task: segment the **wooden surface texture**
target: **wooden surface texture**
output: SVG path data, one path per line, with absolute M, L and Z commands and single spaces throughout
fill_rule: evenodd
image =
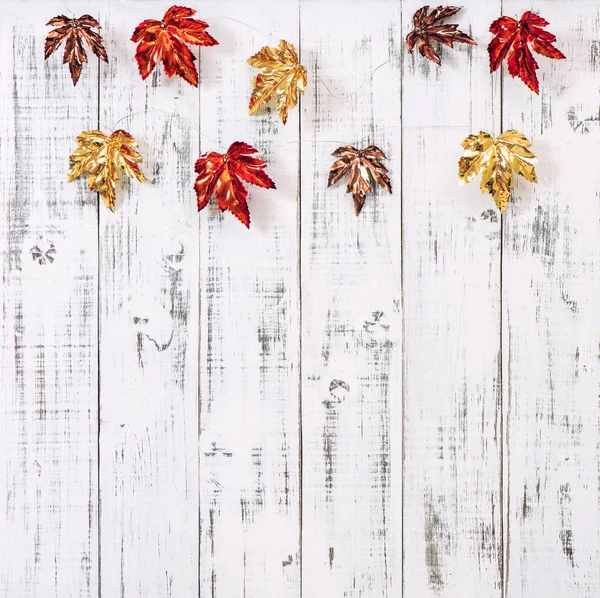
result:
M 472 0 L 452 19 L 478 43 L 441 49 L 441 67 L 407 51 L 404 41 L 419 3 L 406 0 L 233 0 L 191 3 L 220 45 L 195 51 L 201 81 L 197 89 L 158 68 L 143 82 L 137 71 L 131 33 L 140 20 L 161 17 L 170 4 L 153 0 L 3 0 L 0 21 L 0 261 L 2 304 L 0 346 L 0 598 L 595 598 L 600 596 L 600 8 L 596 0 L 538 0 L 531 6 L 511 0 Z M 497 134 L 514 127 L 534 142 L 539 184 L 518 180 L 503 217 L 475 182 L 461 189 L 456 182 L 461 140 L 482 129 Z M 278 189 L 250 188 L 250 231 L 212 202 L 198 214 L 193 189 L 195 160 L 205 151 L 223 152 L 235 140 L 255 145 Z M 115 213 L 108 212 L 82 178 L 67 183 L 68 159 L 79 131 L 125 129 L 138 140 L 148 184 L 122 179 Z M 566 60 L 539 59 L 539 97 L 503 69 L 489 74 L 489 24 L 502 14 L 518 17 L 528 8 L 546 17 Z M 308 71 L 308 87 L 284 127 L 272 106 L 251 117 L 247 109 L 254 70 L 245 59 L 281 38 L 293 43 Z M 344 144 L 379 146 L 385 154 L 393 191 L 375 190 L 357 218 L 344 183 L 326 188 L 333 150 Z M 92 14 L 101 24 L 110 62 L 91 56 L 74 88 L 61 50 L 44 61 L 45 22 L 61 14 Z

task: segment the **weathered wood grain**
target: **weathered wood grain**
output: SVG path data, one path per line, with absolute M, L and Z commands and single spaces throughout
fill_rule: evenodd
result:
M 403 284 L 405 333 L 404 426 L 404 594 L 405 598 L 447 597 L 476 598 L 501 596 L 502 572 L 501 466 L 500 237 L 500 218 L 489 196 L 479 194 L 479 180 L 462 189 L 457 186 L 457 163 L 462 151 L 460 143 L 469 134 L 483 129 L 498 132 L 500 121 L 499 77 L 490 75 L 486 49 L 489 24 L 501 13 L 499 0 L 485 0 L 466 7 L 450 20 L 477 40 L 479 46 L 461 45 L 441 49 L 440 67 L 416 53 L 404 55 L 403 98 Z M 406 1 L 403 5 L 403 36 L 412 29 L 411 15 L 422 4 Z
M 394 1 L 373 3 L 336 1 L 301 3 L 302 59 L 310 74 L 302 115 L 301 207 L 302 287 L 303 576 L 303 596 L 359 596 L 376 598 L 399 596 L 401 591 L 401 310 L 401 240 L 400 21 L 400 2 Z M 374 143 L 386 153 L 394 194 L 381 189 L 368 196 L 362 212 L 356 218 L 351 195 L 347 195 L 345 181 L 327 190 L 327 174 L 334 159 L 330 153 L 345 143 L 361 148 Z
M 146 81 L 142 81 L 134 61 L 135 44 L 129 41 L 135 26 L 145 18 L 161 18 L 167 7 L 161 2 L 110 1 L 101 14 L 110 62 L 101 72 L 101 127 L 108 132 L 123 127 L 138 140 L 148 184 L 123 179 L 114 214 L 100 206 L 100 425 L 101 561 L 102 596 L 145 597 L 198 596 L 198 472 L 197 443 L 198 426 L 197 389 L 198 351 L 198 244 L 192 170 L 198 147 L 198 90 L 177 77 L 168 80 L 160 64 Z
M 86 123 L 96 123 L 98 66 L 94 59 L 87 65 L 77 88 L 73 87 L 67 66 L 62 64 L 62 51 L 44 63 L 45 21 L 64 10 L 61 2 L 44 2 L 33 6 L 15 2 L 2 5 L 0 24 L 0 224 L 2 319 L 0 368 L 0 594 L 2 598 L 54 596 L 97 597 L 98 567 L 97 534 L 98 501 L 97 496 L 97 200 L 82 185 L 67 183 L 66 174 L 75 137 Z M 72 10 L 81 10 L 83 2 L 71 2 Z M 36 20 L 31 18 L 32 7 L 40 14 Z
M 559 62 L 539 57 L 540 96 L 531 93 L 522 82 L 505 75 L 503 89 L 504 129 L 517 128 L 533 142 L 533 151 L 539 158 L 537 186 L 520 179 L 505 217 L 503 271 L 506 373 L 505 396 L 506 433 L 507 593 L 508 598 L 527 596 L 600 596 L 599 438 L 599 372 L 600 232 L 598 148 L 600 133 L 598 122 L 600 10 L 597 2 L 581 1 L 568 5 L 542 0 L 535 4 L 535 11 L 551 22 L 548 29 L 558 37 L 556 44 L 568 58 Z M 518 18 L 524 6 L 511 0 L 504 0 L 504 14 Z
M 258 155 L 268 163 L 267 171 L 277 185 L 277 191 L 249 186 L 250 231 L 229 213 L 220 214 L 215 199 L 198 215 L 200 243 L 200 514 L 201 520 L 200 583 L 201 595 L 292 598 L 300 596 L 298 423 L 299 381 L 299 314 L 297 197 L 298 193 L 298 109 L 291 112 L 284 127 L 273 108 L 249 117 L 248 108 L 252 79 L 258 72 L 245 62 L 264 45 L 276 45 L 281 37 L 298 46 L 298 3 L 260 0 L 250 2 L 224 1 L 200 11 L 220 45 L 201 51 L 200 118 L 202 152 L 224 152 L 233 141 L 245 141 L 260 150 Z
M 514 0 L 477 0 L 453 17 L 480 45 L 441 49 L 441 67 L 406 53 L 404 40 L 419 3 L 407 0 L 267 0 L 192 4 L 221 45 L 201 51 L 201 89 L 165 75 L 161 65 L 144 83 L 136 70 L 131 32 L 143 18 L 160 18 L 169 4 L 151 0 L 46 1 L 4 0 L 0 27 L 0 232 L 2 313 L 0 376 L 0 598 L 236 596 L 255 597 L 553 598 L 600 595 L 600 447 L 598 429 L 600 259 L 597 148 L 600 141 L 600 9 L 594 0 L 538 1 L 533 8 L 549 20 L 567 61 L 539 59 L 540 95 L 488 68 L 489 24 L 502 13 L 517 17 L 527 8 Z M 496 133 L 513 127 L 524 131 L 540 160 L 538 186 L 519 180 L 502 224 L 490 197 L 479 193 L 477 180 L 462 190 L 455 184 L 461 139 L 482 128 Z M 256 145 L 278 190 L 250 189 L 251 231 L 213 203 L 196 214 L 193 165 L 201 151 L 224 151 L 236 139 Z M 83 179 L 67 184 L 66 171 L 77 132 L 99 126 L 105 133 L 123 127 L 139 140 L 148 184 L 122 179 L 116 213 L 109 213 Z M 295 43 L 309 72 L 308 91 L 283 127 L 273 108 L 251 118 L 246 112 L 254 70 L 245 60 L 265 44 L 276 45 L 280 37 Z M 98 13 L 111 62 L 99 65 L 92 53 L 76 89 L 60 51 L 43 61 L 44 23 L 58 13 Z M 378 189 L 357 218 L 343 183 L 326 189 L 332 150 L 343 144 L 378 145 L 387 154 L 394 194 Z

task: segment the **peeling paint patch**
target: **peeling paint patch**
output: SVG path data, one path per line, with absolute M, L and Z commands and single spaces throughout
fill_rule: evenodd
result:
M 573 539 L 572 522 L 571 499 L 571 486 L 568 482 L 560 486 L 558 494 L 558 498 L 560 509 L 560 526 L 559 537 L 561 544 L 563 554 L 573 567 L 575 566 L 574 560 Z
M 438 591 L 444 588 L 443 564 L 440 550 L 446 541 L 447 531 L 441 519 L 441 513 L 433 504 L 432 497 L 426 498 L 425 509 L 425 527 L 424 531 L 425 543 L 425 559 L 428 576 L 428 583 L 431 588 Z

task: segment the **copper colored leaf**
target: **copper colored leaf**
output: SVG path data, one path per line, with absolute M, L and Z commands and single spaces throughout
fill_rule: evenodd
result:
M 197 205 L 199 211 L 207 205 L 214 192 L 217 196 L 218 204 L 221 211 L 229 211 L 249 229 L 250 217 L 247 203 L 248 193 L 242 181 L 264 188 L 275 188 L 275 184 L 264 171 L 266 163 L 259 159 L 251 156 L 258 151 L 253 147 L 243 142 L 233 142 L 225 154 L 213 152 L 203 154 L 196 162 L 195 170 L 198 175 L 194 187 L 197 197 Z
M 365 201 L 366 194 L 372 191 L 372 181 L 383 187 L 391 194 L 391 182 L 387 175 L 388 169 L 380 163 L 380 159 L 386 158 L 383 152 L 375 146 L 371 145 L 361 150 L 349 145 L 337 148 L 332 154 L 338 158 L 331 167 L 328 180 L 328 188 L 339 181 L 344 175 L 349 174 L 346 193 L 352 193 L 356 216 L 360 213 Z
M 298 99 L 298 93 L 304 93 L 307 81 L 307 73 L 305 67 L 299 64 L 298 56 L 293 45 L 282 39 L 279 44 L 279 49 L 266 46 L 248 60 L 249 64 L 262 70 L 253 80 L 253 89 L 249 104 L 249 111 L 251 115 L 267 103 L 275 96 L 277 103 L 277 110 L 284 125 L 287 121 L 287 114 L 289 109 L 296 106 Z
M 146 79 L 150 74 L 158 62 L 162 61 L 165 72 L 169 78 L 176 74 L 197 88 L 199 79 L 197 70 L 195 65 L 196 57 L 186 44 L 202 46 L 213 46 L 219 43 L 207 32 L 208 24 L 200 20 L 191 18 L 197 11 L 190 8 L 178 6 L 173 6 L 166 11 L 162 20 L 145 20 L 137 26 L 131 38 L 132 42 L 139 42 L 137 47 L 135 56 L 142 79 Z
M 542 28 L 550 23 L 534 13 L 527 11 L 522 16 L 520 22 L 508 16 L 503 16 L 493 22 L 490 27 L 490 32 L 495 36 L 488 46 L 491 73 L 500 67 L 502 62 L 506 57 L 509 72 L 512 77 L 519 77 L 534 93 L 539 93 L 539 83 L 535 72 L 539 67 L 531 51 L 556 60 L 566 58 L 552 43 L 557 39 L 554 35 Z
M 95 55 L 106 62 L 108 61 L 106 51 L 103 45 L 103 38 L 91 28 L 100 28 L 98 21 L 86 14 L 77 19 L 71 19 L 63 15 L 52 18 L 46 25 L 56 27 L 48 35 L 45 41 L 44 55 L 46 60 L 65 40 L 65 48 L 63 58 L 63 64 L 68 63 L 73 84 L 76 85 L 80 77 L 83 63 L 87 63 L 87 56 L 83 42 L 85 41 Z
M 114 212 L 115 204 L 115 193 L 120 171 L 141 182 L 146 182 L 145 177 L 138 164 L 142 161 L 142 156 L 136 151 L 137 143 L 130 134 L 122 130 L 116 130 L 109 136 L 97 130 L 90 130 L 81 132 L 76 140 L 79 146 L 70 157 L 70 166 L 67 177 L 70 182 L 85 172 L 89 173 L 88 185 L 90 189 L 99 193 L 109 209 Z
M 431 45 L 432 42 L 438 42 L 450 47 L 455 43 L 464 43 L 476 45 L 475 41 L 468 35 L 458 30 L 458 24 L 440 24 L 443 20 L 452 16 L 460 11 L 460 7 L 449 6 L 445 7 L 439 6 L 435 8 L 428 14 L 429 6 L 424 6 L 415 12 L 413 19 L 413 29 L 406 38 L 407 49 L 412 53 L 416 45 L 421 55 L 440 65 L 440 58 Z
M 510 197 L 510 193 L 513 182 L 513 172 L 531 182 L 537 182 L 537 178 L 533 164 L 538 161 L 529 148 L 531 144 L 523 134 L 514 130 L 509 130 L 495 138 L 488 133 L 481 131 L 476 135 L 470 135 L 461 144 L 465 151 L 459 162 L 459 184 L 465 184 L 481 173 L 482 177 L 480 188 L 482 192 L 490 192 L 500 212 L 504 212 Z

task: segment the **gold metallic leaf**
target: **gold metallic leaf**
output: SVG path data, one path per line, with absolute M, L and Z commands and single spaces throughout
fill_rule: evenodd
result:
M 79 146 L 70 157 L 70 167 L 66 177 L 71 181 L 80 176 L 85 172 L 89 173 L 88 183 L 90 190 L 99 192 L 104 202 L 112 212 L 115 208 L 116 186 L 120 171 L 141 182 L 145 182 L 146 178 L 138 165 L 143 159 L 136 149 L 137 143 L 131 135 L 123 130 L 116 130 L 109 136 L 97 130 L 88 130 L 79 134 L 76 140 Z
M 513 172 L 534 183 L 538 181 L 533 164 L 537 163 L 537 159 L 528 148 L 532 145 L 523 134 L 514 130 L 509 130 L 495 138 L 488 133 L 481 131 L 476 135 L 469 135 L 461 144 L 465 151 L 459 162 L 459 184 L 465 184 L 471 181 L 476 175 L 482 175 L 480 188 L 483 193 L 488 192 L 492 195 L 500 212 L 504 212 L 510 197 L 510 193 L 513 181 Z
M 287 120 L 288 109 L 295 107 L 298 100 L 298 93 L 304 93 L 307 81 L 307 72 L 305 67 L 299 64 L 298 56 L 293 45 L 284 40 L 280 40 L 279 49 L 272 47 L 265 46 L 256 54 L 248 59 L 248 63 L 262 71 L 253 79 L 253 89 L 249 104 L 249 111 L 251 115 L 255 113 L 274 96 L 276 97 L 278 113 L 284 125 Z

